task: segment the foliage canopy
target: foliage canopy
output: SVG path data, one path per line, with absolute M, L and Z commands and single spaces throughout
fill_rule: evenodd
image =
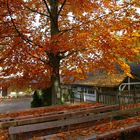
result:
M 126 73 L 129 73 L 129 68 L 124 62 L 124 60 L 132 61 L 136 61 L 139 51 L 139 25 L 140 27 L 138 7 L 139 9 L 139 0 L 123 1 L 119 0 L 52 0 L 1 0 L 0 11 L 1 11 L 0 18 L 0 64 L 1 70 L 0 77 L 4 76 L 8 76 L 16 74 L 18 76 L 9 78 L 10 79 L 17 85 L 31 85 L 34 87 L 39 88 L 54 85 L 56 79 L 60 81 L 60 74 L 64 81 L 68 83 L 77 80 L 86 78 L 87 72 L 102 68 L 106 69 L 111 72 L 114 68 L 115 63 L 119 64 Z M 8 85 L 8 80 L 4 80 Z

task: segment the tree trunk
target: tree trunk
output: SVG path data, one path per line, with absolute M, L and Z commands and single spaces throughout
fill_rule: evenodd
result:
M 58 34 L 59 33 L 58 20 L 58 0 L 51 0 L 50 3 L 50 24 L 51 32 L 50 30 L 51 36 L 52 38 L 53 36 Z
M 57 95 L 60 94 L 60 76 L 59 71 L 60 63 L 60 59 L 57 57 L 53 57 L 54 62 L 53 60 L 52 63 L 53 61 L 53 72 L 51 80 L 52 84 L 52 104 L 57 104 Z
M 58 55 L 54 54 L 55 53 L 51 51 L 50 56 L 49 58 L 53 69 L 53 72 L 51 80 L 52 84 L 52 102 L 53 106 L 55 104 L 57 104 L 57 94 L 60 93 L 60 78 L 59 71 L 60 63 L 60 59 Z M 58 0 L 52 0 L 48 1 L 50 2 L 50 26 L 51 30 L 50 30 L 52 42 L 52 44 L 54 40 L 55 41 L 54 39 L 53 41 L 53 36 L 57 35 L 59 33 L 58 22 Z
M 2 95 L 3 97 L 7 96 L 8 93 L 7 88 L 8 87 L 2 87 Z
M 54 76 L 52 78 L 52 104 L 54 105 L 58 103 L 57 100 L 57 96 L 60 91 L 60 87 L 59 89 L 60 85 L 60 83 L 58 77 Z

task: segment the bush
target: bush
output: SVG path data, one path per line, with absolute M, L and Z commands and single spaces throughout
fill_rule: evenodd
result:
M 47 106 L 52 105 L 52 97 L 51 90 L 52 92 L 51 88 L 45 88 L 47 89 L 43 89 L 41 90 L 42 94 L 41 98 L 42 97 L 43 106 Z
M 33 95 L 33 99 L 31 103 L 31 107 L 39 107 L 52 105 L 52 99 L 51 88 L 45 88 L 47 89 L 36 90 Z
M 33 95 L 33 99 L 31 103 L 31 107 L 39 107 L 43 106 L 43 105 L 42 101 L 41 96 L 38 90 L 36 90 Z

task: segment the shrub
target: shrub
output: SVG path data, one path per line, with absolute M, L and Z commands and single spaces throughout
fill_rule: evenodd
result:
M 31 107 L 39 107 L 43 106 L 43 105 L 40 92 L 37 90 L 36 90 L 33 95 L 33 99 L 31 103 Z
M 33 101 L 31 103 L 31 107 L 39 107 L 52 105 L 52 99 L 51 88 L 44 88 L 46 89 L 37 90 L 34 92 L 33 97 Z

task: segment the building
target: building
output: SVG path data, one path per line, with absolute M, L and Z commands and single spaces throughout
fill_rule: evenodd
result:
M 134 64 L 130 64 L 131 73 L 133 76 L 133 78 L 128 76 L 121 71 L 119 69 L 119 72 L 115 74 L 111 74 L 97 73 L 96 75 L 91 73 L 88 74 L 88 78 L 86 80 L 82 81 L 78 81 L 70 85 L 70 87 L 68 87 L 72 89 L 72 92 L 74 92 L 75 98 L 82 98 L 83 101 L 99 101 L 99 95 L 102 95 L 109 96 L 109 94 L 113 97 L 114 95 L 126 92 L 130 94 L 130 92 L 132 97 L 134 93 L 135 90 L 135 92 L 140 90 L 140 64 L 136 64 L 132 63 Z

